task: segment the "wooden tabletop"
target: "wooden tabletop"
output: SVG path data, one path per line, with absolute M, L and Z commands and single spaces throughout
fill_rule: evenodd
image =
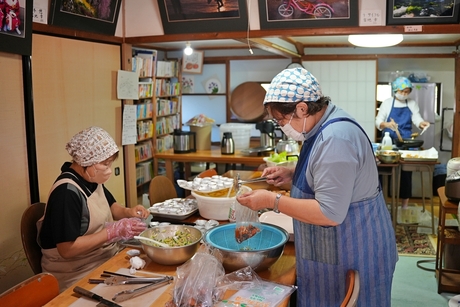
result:
M 96 285 L 88 283 L 88 279 L 93 278 L 98 279 L 104 271 L 116 272 L 120 269 L 130 267 L 129 258 L 124 250 L 113 257 L 94 270 L 75 284 L 63 292 L 45 306 L 49 307 L 58 306 L 68 306 L 78 300 L 79 296 L 73 293 L 73 289 L 76 285 L 88 290 L 93 289 Z M 295 261 L 295 250 L 293 242 L 288 242 L 281 257 L 268 269 L 257 273 L 261 278 L 287 285 L 294 285 L 296 280 Z M 146 261 L 146 265 L 143 270 L 148 272 L 174 276 L 176 276 L 176 272 L 177 266 L 171 266 L 159 265 L 148 258 L 141 248 L 141 253 L 140 257 Z M 174 283 L 154 301 L 149 305 L 153 307 L 162 306 L 173 298 L 171 295 Z M 246 171 L 229 171 L 224 175 L 232 177 L 236 174 L 233 172 L 239 172 L 242 179 L 246 179 L 255 178 L 260 176 L 260 172 Z M 253 189 L 261 188 L 266 189 L 269 184 L 263 183 L 252 184 Z M 188 222 L 193 222 L 197 219 L 204 219 L 197 214 L 183 221 Z M 286 299 L 280 306 L 287 307 L 290 299 Z

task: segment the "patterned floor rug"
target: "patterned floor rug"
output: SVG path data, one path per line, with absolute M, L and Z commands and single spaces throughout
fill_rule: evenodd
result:
M 436 254 L 433 244 L 428 234 L 417 233 L 417 227 L 404 225 L 397 225 L 396 232 L 396 239 L 398 252 L 400 255 L 404 255 L 435 256 Z

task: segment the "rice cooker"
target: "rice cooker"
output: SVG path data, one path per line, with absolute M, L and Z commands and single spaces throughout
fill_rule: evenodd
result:
M 447 174 L 445 186 L 445 196 L 451 200 L 460 201 L 460 158 L 454 158 L 449 161 L 447 167 Z

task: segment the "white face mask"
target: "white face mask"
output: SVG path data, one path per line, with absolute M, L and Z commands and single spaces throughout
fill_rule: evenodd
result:
M 291 123 L 294 113 L 293 113 L 289 122 L 289 123 L 279 128 L 289 137 L 295 140 L 296 141 L 305 141 L 305 134 L 304 136 L 306 122 L 306 118 L 304 118 L 304 122 L 303 131 L 301 132 L 299 132 L 292 127 Z
M 102 184 L 106 183 L 109 179 L 112 173 L 111 167 L 110 166 L 105 168 L 106 169 L 98 169 L 94 166 L 96 165 L 92 165 L 94 169 L 94 177 L 91 176 L 88 172 L 88 170 L 86 170 L 86 174 L 87 174 L 90 180 L 88 181 L 100 184 Z
M 401 101 L 403 101 L 407 99 L 408 95 L 397 93 L 395 93 L 395 98 Z

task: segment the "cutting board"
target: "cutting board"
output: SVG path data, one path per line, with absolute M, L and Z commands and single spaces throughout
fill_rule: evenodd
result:
M 230 99 L 230 108 L 232 112 L 240 121 L 247 122 L 255 122 L 263 119 L 264 112 L 264 108 L 263 103 L 265 96 L 266 92 L 259 82 L 244 82 L 236 87 L 231 94 Z

